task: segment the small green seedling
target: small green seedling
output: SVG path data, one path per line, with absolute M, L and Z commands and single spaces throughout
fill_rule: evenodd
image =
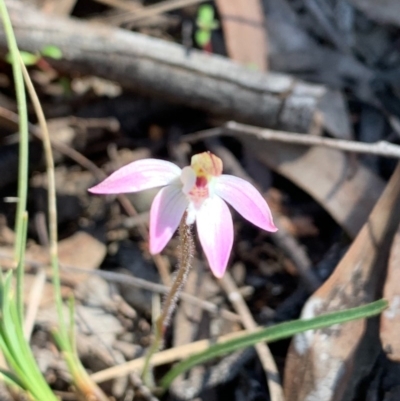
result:
M 21 58 L 25 66 L 31 66 L 40 64 L 44 57 L 50 58 L 52 59 L 59 60 L 63 58 L 62 51 L 57 46 L 51 45 L 47 45 L 42 48 L 40 52 L 35 53 L 31 53 L 26 51 L 20 51 Z M 7 62 L 12 63 L 12 58 L 11 53 L 8 53 L 5 58 Z
M 25 66 L 31 66 L 37 64 L 37 63 L 41 57 L 40 55 L 39 55 L 24 51 L 20 51 L 20 55 L 23 62 Z M 5 60 L 12 65 L 13 61 L 11 53 L 7 53 Z
M 214 8 L 210 5 L 205 4 L 200 6 L 198 10 L 196 24 L 198 28 L 195 33 L 195 40 L 197 45 L 202 48 L 206 47 L 210 43 L 212 31 L 219 28 L 219 22 L 215 19 L 215 15 Z
M 58 60 L 62 59 L 63 55 L 61 49 L 54 45 L 47 45 L 42 48 L 41 52 L 40 52 L 42 56 L 57 60 Z

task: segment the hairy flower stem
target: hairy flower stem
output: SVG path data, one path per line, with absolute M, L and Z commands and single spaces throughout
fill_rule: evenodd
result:
M 144 381 L 147 386 L 152 386 L 153 383 L 150 364 L 152 356 L 161 348 L 165 331 L 170 321 L 172 314 L 175 309 L 179 296 L 181 290 L 187 279 L 191 266 L 191 262 L 193 257 L 194 245 L 191 229 L 191 226 L 186 224 L 186 212 L 181 221 L 179 228 L 179 236 L 180 240 L 178 262 L 178 270 L 171 288 L 164 302 L 161 315 L 157 319 L 155 323 L 154 334 L 154 340 L 146 355 L 142 376 Z

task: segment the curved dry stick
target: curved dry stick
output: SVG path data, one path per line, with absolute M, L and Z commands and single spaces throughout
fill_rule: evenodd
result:
M 201 131 L 188 135 L 181 139 L 183 142 L 194 142 L 226 134 L 233 135 L 250 135 L 266 141 L 272 141 L 304 146 L 318 146 L 341 150 L 346 152 L 375 155 L 384 157 L 400 159 L 400 146 L 391 143 L 386 141 L 381 141 L 373 143 L 366 143 L 318 136 L 314 135 L 274 130 L 243 124 L 233 121 L 229 121 L 224 126 Z
M 282 389 L 279 372 L 269 348 L 266 343 L 260 342 L 255 347 L 266 376 L 271 399 L 271 401 L 284 401 L 283 389 Z M 237 313 L 241 316 L 243 325 L 249 332 L 257 331 L 258 327 L 253 318 L 249 309 L 229 272 L 226 272 L 222 279 L 219 280 L 220 285 L 224 290 Z

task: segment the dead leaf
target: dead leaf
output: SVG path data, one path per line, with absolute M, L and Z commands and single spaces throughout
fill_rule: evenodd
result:
M 384 23 L 392 24 L 400 26 L 400 2 L 397 0 L 349 0 L 349 2 L 363 12 L 370 18 L 377 21 Z
M 107 250 L 105 244 L 101 242 L 86 232 L 80 231 L 71 236 L 66 239 L 59 242 L 59 256 L 60 264 L 70 266 L 78 267 L 87 270 L 93 270 L 99 267 L 106 255 Z M 64 270 L 61 275 L 62 279 L 71 282 L 71 284 L 75 285 L 83 280 L 87 279 L 87 274 L 83 273 L 71 272 Z
M 266 71 L 268 67 L 267 65 L 268 59 L 268 48 L 267 35 L 262 5 L 260 0 L 217 0 L 216 2 L 221 18 L 228 55 L 232 59 L 246 66 L 254 67 L 259 71 Z
M 287 178 L 312 196 L 327 210 L 336 221 L 350 236 L 354 237 L 362 227 L 383 190 L 384 185 L 381 179 L 362 165 L 357 163 L 354 167 L 348 156 L 342 152 L 337 150 L 318 147 L 308 148 L 292 145 L 268 142 L 250 136 L 241 136 L 240 139 L 260 161 Z
M 380 351 L 378 336 L 377 320 L 364 320 L 355 321 L 321 330 L 311 331 L 294 337 L 289 351 L 285 373 L 285 394 L 288 401 L 334 401 L 353 399 L 354 392 L 361 379 L 370 371 Z M 348 251 L 344 256 L 329 279 L 310 298 L 303 310 L 303 317 L 312 317 L 324 313 L 357 306 L 376 299 L 381 290 L 384 273 L 391 242 L 400 220 L 400 164 L 399 164 L 386 188 L 365 224 Z
M 58 245 L 59 255 L 59 261 L 60 265 L 72 266 L 87 270 L 93 270 L 99 267 L 106 254 L 106 246 L 101 242 L 86 232 L 80 231 L 64 240 L 60 241 Z M 45 248 L 36 244 L 32 244 L 27 248 L 26 257 L 26 261 L 35 263 L 46 266 L 50 265 L 49 251 Z M 72 272 L 67 270 L 61 270 L 61 279 L 70 283 L 71 286 L 74 286 L 83 280 L 87 278 L 87 274 L 83 273 Z M 13 268 L 13 248 L 9 246 L 0 247 L 0 264 L 5 268 Z
M 44 285 L 43 289 L 40 295 L 40 302 L 39 304 L 40 308 L 44 308 L 54 306 L 55 301 L 54 294 L 54 289 L 53 285 L 50 281 L 46 281 Z M 29 301 L 30 294 L 30 290 L 34 284 L 36 276 L 31 274 L 26 274 L 24 280 L 24 284 L 26 289 L 25 296 L 25 302 Z M 71 288 L 63 285 L 61 287 L 62 298 L 67 299 L 72 293 Z
M 343 93 L 337 90 L 327 90 L 318 103 L 320 112 L 321 112 L 325 129 L 333 136 L 337 138 L 350 140 L 354 140 L 354 136 L 352 128 L 346 99 Z
M 7 226 L 7 222 L 5 216 L 0 214 L 0 244 L 9 245 L 13 245 L 15 241 L 15 233 L 12 229 Z
M 297 216 L 289 217 L 282 215 L 280 219 L 282 227 L 283 227 L 293 236 L 297 238 L 312 237 L 318 236 L 319 232 L 318 228 L 315 225 L 311 217 L 307 216 Z

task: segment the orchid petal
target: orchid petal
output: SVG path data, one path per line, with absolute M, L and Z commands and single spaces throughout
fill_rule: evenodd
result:
M 229 175 L 221 175 L 215 179 L 215 187 L 214 185 L 215 194 L 219 196 L 231 205 L 239 213 L 247 220 L 259 227 L 267 231 L 274 232 L 278 230 L 274 224 L 271 211 L 267 203 L 257 189 L 250 183 L 240 178 Z
M 188 201 L 186 197 L 183 193 L 181 187 L 176 185 L 170 185 L 160 190 L 154 199 L 151 207 L 150 216 L 150 253 L 155 254 L 161 252 L 173 235 L 177 228 L 188 205 Z
M 102 182 L 88 190 L 93 193 L 104 194 L 124 193 L 141 191 L 147 189 L 166 185 L 170 183 L 180 175 L 181 169 L 173 163 L 166 161 L 154 159 L 143 159 L 131 163 L 117 170 Z
M 222 277 L 226 269 L 233 243 L 233 226 L 232 217 L 228 207 L 224 201 L 217 196 L 215 196 L 205 201 L 197 213 L 196 221 L 199 238 L 213 274 L 218 278 Z
M 189 194 L 189 193 L 193 188 L 195 185 L 197 177 L 195 171 L 189 166 L 183 168 L 181 174 L 180 179 L 183 185 L 182 190 L 185 194 Z

